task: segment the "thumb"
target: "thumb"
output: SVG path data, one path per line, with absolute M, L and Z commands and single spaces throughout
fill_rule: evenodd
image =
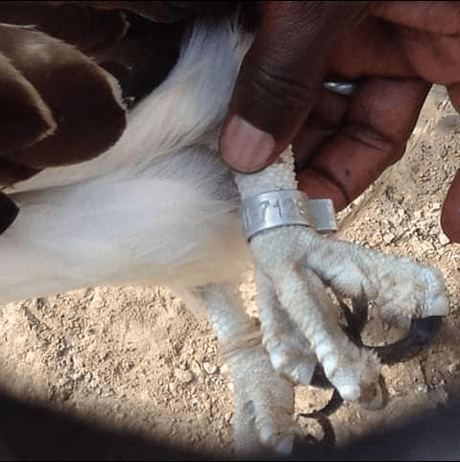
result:
M 352 25 L 365 11 L 367 2 L 322 2 L 316 1 L 294 2 L 258 2 L 258 20 L 254 41 L 243 61 L 224 124 L 221 139 L 222 158 L 231 168 L 248 173 L 262 169 L 275 160 L 294 138 L 307 118 L 319 92 L 325 71 L 325 63 L 328 52 L 338 35 Z

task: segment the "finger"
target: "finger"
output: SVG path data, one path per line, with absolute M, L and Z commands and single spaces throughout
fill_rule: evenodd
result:
M 349 107 L 350 99 L 349 97 L 322 88 L 318 102 L 313 108 L 308 118 L 299 131 L 292 143 L 296 166 L 297 171 L 301 171 L 308 167 L 312 156 L 319 150 L 321 145 L 328 139 L 332 138 L 341 129 Z
M 458 34 L 460 21 L 460 5 L 458 2 L 442 1 L 396 1 L 387 2 L 375 2 L 370 6 L 369 13 L 392 23 L 402 25 L 409 28 L 421 30 L 438 34 Z
M 76 46 L 85 53 L 93 54 L 101 49 L 111 47 L 127 33 L 128 24 L 124 14 L 120 11 L 110 11 L 94 10 L 88 11 L 86 2 L 27 2 L 19 5 L 15 2 L 5 2 L 1 5 L 0 14 L 0 23 L 19 25 L 34 25 L 34 29 L 39 30 Z
M 55 165 L 63 165 L 88 160 L 102 153 L 117 141 L 125 127 L 125 113 L 118 90 L 109 75 L 82 53 L 72 46 L 40 32 L 20 26 L 0 25 L 0 52 L 5 54 L 18 71 L 31 83 L 52 113 L 57 125 L 55 132 L 41 141 L 21 150 L 7 153 L 4 158 L 10 162 L 38 169 Z
M 32 85 L 12 64 L 6 56 L 0 53 L 0 155 L 10 151 L 20 149 L 32 144 L 49 135 L 55 130 L 56 125 L 50 110 L 37 91 Z M 0 39 L 3 37 L 0 30 Z
M 254 42 L 243 62 L 237 81 L 225 122 L 221 139 L 222 158 L 233 168 L 243 172 L 250 172 L 260 170 L 276 159 L 292 140 L 307 117 L 320 91 L 328 51 L 341 31 L 347 28 L 362 12 L 365 5 L 359 2 L 261 2 L 259 23 Z
M 394 1 L 392 2 L 373 2 L 368 11 L 369 16 L 346 34 L 342 35 L 328 56 L 328 68 L 338 74 L 353 78 L 365 76 L 393 77 L 406 78 L 416 75 L 434 83 L 449 83 L 457 81 L 459 73 L 459 62 L 458 58 L 460 46 L 458 38 L 460 31 L 460 2 L 410 2 Z
M 147 2 L 143 1 L 88 1 L 86 2 L 77 2 L 80 4 L 89 6 L 98 9 L 113 10 L 124 9 L 132 11 L 150 20 L 157 22 L 168 23 L 182 19 L 174 13 L 174 9 L 168 4 L 174 2 L 160 1 L 151 1 Z M 68 0 L 68 2 L 46 2 L 50 4 L 55 3 L 59 4 L 66 3 L 75 3 Z
M 441 215 L 441 226 L 446 235 L 454 242 L 460 242 L 460 170 L 459 170 L 453 180 L 446 196 Z M 460 83 L 458 83 L 447 87 L 448 92 L 452 103 L 456 110 L 460 111 Z
M 422 80 L 399 80 L 373 79 L 362 83 L 359 90 L 352 98 L 349 112 L 340 131 L 320 148 L 305 171 L 299 173 L 299 188 L 313 198 L 331 198 L 337 211 L 342 209 L 373 183 L 384 170 L 400 158 L 404 152 L 407 141 L 413 129 L 430 85 Z
M 449 189 L 444 202 L 441 215 L 441 226 L 445 234 L 454 242 L 460 242 L 460 171 L 458 171 Z
M 181 20 L 198 16 L 209 16 L 215 18 L 224 17 L 227 15 L 236 13 L 238 9 L 243 9 L 242 2 L 202 1 L 131 1 L 99 1 L 77 2 L 81 4 L 86 4 L 94 8 L 110 10 L 115 10 L 122 9 L 131 11 L 155 22 L 168 23 L 176 22 Z M 71 2 L 57 2 L 60 3 L 73 3 Z
M 341 76 L 345 76 L 349 79 L 354 79 L 373 76 L 383 78 L 409 78 L 415 76 L 413 66 L 401 39 L 401 30 L 392 25 L 370 15 L 352 29 L 342 34 L 328 54 L 327 67 L 329 72 Z

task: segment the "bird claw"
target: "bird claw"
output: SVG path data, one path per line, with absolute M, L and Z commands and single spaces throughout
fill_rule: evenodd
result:
M 380 409 L 385 401 L 385 392 L 380 381 L 381 357 L 384 363 L 405 359 L 406 353 L 413 355 L 434 336 L 447 309 L 448 303 L 442 279 L 437 271 L 410 260 L 381 254 L 354 244 L 324 238 L 308 227 L 288 227 L 269 230 L 254 237 L 251 242 L 256 271 L 256 281 L 259 293 L 259 305 L 264 342 L 271 357 L 274 368 L 290 378 L 294 383 L 300 383 L 297 375 L 289 371 L 299 370 L 298 360 L 302 357 L 298 346 L 303 345 L 304 367 L 312 371 L 314 358 L 321 363 L 328 379 L 344 398 L 357 401 L 369 409 Z M 328 286 L 342 296 L 355 298 L 353 314 L 348 314 L 350 328 L 360 333 L 367 318 L 367 310 L 359 307 L 371 295 L 380 302 L 384 317 L 400 321 L 399 314 L 404 318 L 415 318 L 408 336 L 391 346 L 373 348 L 364 346 L 360 338 L 356 341 L 357 332 L 350 337 L 341 328 L 330 297 L 327 291 Z M 278 345 L 283 338 L 283 358 L 273 359 L 274 345 Z M 404 300 L 409 309 L 407 314 L 395 309 Z M 293 353 L 286 338 L 290 335 L 294 344 Z M 340 265 L 332 266 L 331 259 Z
M 359 245 L 322 236 L 310 226 L 309 213 L 303 202 L 297 208 L 288 207 L 291 203 L 297 205 L 298 197 L 292 153 L 288 150 L 273 164 L 257 174 L 249 175 L 236 174 L 235 178 L 244 204 L 252 204 L 253 208 L 243 209 L 244 220 L 251 225 L 249 244 L 253 255 L 263 344 L 274 371 L 294 384 L 315 383 L 319 364 L 326 379 L 337 391 L 343 399 L 357 402 L 369 409 L 381 409 L 388 402 L 388 395 L 381 372 L 382 360 L 387 363 L 394 354 L 400 360 L 402 348 L 410 348 L 412 353 L 432 338 L 439 325 L 439 320 L 448 312 L 448 301 L 441 273 L 407 258 L 383 254 Z M 380 310 L 383 319 L 407 328 L 412 324 L 420 335 L 403 339 L 392 347 L 374 348 L 363 346 L 361 332 L 367 320 L 367 303 L 369 299 Z M 354 299 L 353 312 L 342 303 L 348 326 L 349 337 L 340 324 L 336 307 L 329 293 L 330 288 L 338 297 Z M 259 425 L 258 430 L 260 439 L 273 447 L 278 443 L 270 440 L 275 434 L 287 435 L 278 422 L 279 431 L 269 431 L 267 436 Z M 283 227 L 282 213 L 285 209 L 291 223 Z M 294 190 L 291 202 L 286 201 L 286 193 Z M 262 405 L 262 415 L 270 415 Z
M 376 353 L 382 363 L 389 365 L 410 360 L 428 346 L 438 333 L 442 325 L 443 320 L 443 316 L 430 316 L 423 318 L 416 318 L 412 319 L 408 331 L 403 337 L 392 343 L 382 346 L 373 346 L 364 344 L 361 337 L 362 332 L 365 326 L 368 315 L 368 302 L 364 293 L 357 299 L 352 300 L 353 311 L 343 301 L 339 300 L 339 303 L 344 313 L 347 324 L 343 328 L 348 337 L 359 347 L 371 349 Z
M 278 228 L 256 235 L 251 241 L 254 260 L 260 318 L 260 329 L 250 323 L 236 288 L 207 287 L 204 293 L 216 332 L 226 352 L 234 383 L 235 397 L 234 431 L 237 454 L 247 455 L 268 448 L 280 455 L 289 455 L 298 430 L 292 418 L 294 410 L 294 384 L 332 385 L 343 399 L 354 400 L 369 409 L 381 409 L 388 402 L 388 394 L 380 371 L 381 363 L 379 353 L 385 363 L 394 353 L 390 347 L 374 348 L 362 345 L 361 334 L 367 320 L 368 298 L 388 303 L 405 299 L 411 301 L 409 315 L 420 316 L 413 323 L 415 331 L 419 333 L 411 343 L 416 347 L 423 346 L 433 336 L 448 305 L 442 280 L 436 271 L 409 260 L 380 254 L 356 245 L 323 238 L 310 228 L 296 227 Z M 341 297 L 350 297 L 353 301 L 352 310 L 341 302 L 348 325 L 345 329 L 340 324 L 335 306 L 327 289 L 335 291 L 340 301 Z M 404 289 L 398 284 L 382 283 L 381 279 L 389 272 Z M 337 259 L 340 269 L 328 267 L 336 251 L 341 255 Z M 353 270 L 343 278 L 330 276 L 351 266 Z M 410 340 L 396 341 L 397 350 L 410 344 Z M 319 414 L 333 412 L 334 406 L 327 405 Z M 394 270 L 384 273 L 380 270 L 387 264 Z M 383 310 L 383 314 L 394 314 L 394 310 Z
M 380 310 L 384 319 L 408 328 L 413 319 L 440 318 L 447 314 L 448 302 L 441 273 L 407 258 L 383 254 L 353 243 L 323 237 L 310 226 L 294 225 L 267 228 L 251 236 L 250 245 L 253 257 L 263 340 L 275 370 L 296 383 L 303 383 L 312 377 L 316 361 L 321 364 L 327 378 L 344 399 L 356 401 L 369 408 L 381 408 L 386 399 L 381 380 L 381 363 L 377 354 L 391 356 L 393 349 L 366 348 L 361 343 L 355 344 L 341 328 L 333 302 L 327 291 L 328 287 L 339 296 L 362 302 L 369 300 Z M 236 179 L 243 201 L 268 191 L 295 190 L 296 185 L 292 153 L 288 150 L 273 164 L 255 175 L 237 175 Z M 359 324 L 356 328 L 359 333 L 363 328 L 368 314 L 355 303 L 356 313 L 350 317 L 349 328 L 354 321 Z M 272 219 L 274 206 L 270 208 L 270 223 Z M 407 346 L 411 342 L 404 340 L 400 345 Z M 437 322 L 423 321 L 431 326 Z M 412 341 L 415 346 L 422 342 Z M 427 331 L 435 331 L 434 326 Z
M 308 345 L 305 366 L 312 367 L 312 354 L 321 363 L 329 380 L 345 399 L 359 400 L 373 408 L 381 405 L 375 402 L 379 395 L 375 389 L 380 373 L 380 363 L 372 352 L 358 348 L 345 335 L 336 319 L 334 306 L 326 290 L 326 286 L 316 274 L 305 266 L 305 252 L 308 234 L 312 230 L 302 227 L 276 228 L 255 236 L 251 242 L 256 270 L 255 276 L 259 294 L 259 307 L 261 315 L 261 328 L 269 355 L 273 349 L 269 346 L 273 342 L 273 333 L 276 329 L 279 333 L 284 330 L 286 338 L 292 330 L 292 323 L 296 326 L 298 331 L 304 335 L 303 344 Z M 278 314 L 276 328 L 269 322 L 276 317 L 267 315 L 275 309 L 284 315 Z M 298 353 L 285 357 L 285 362 L 289 363 L 292 357 L 299 358 Z M 266 302 L 275 299 L 279 302 L 275 304 Z M 296 382 L 296 377 L 291 374 L 290 379 Z M 283 322 L 283 319 L 289 320 L 289 323 Z M 277 339 L 283 337 L 277 334 Z

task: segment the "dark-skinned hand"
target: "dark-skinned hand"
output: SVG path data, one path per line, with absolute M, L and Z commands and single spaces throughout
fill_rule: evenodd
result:
M 296 155 L 300 188 L 311 197 L 328 197 L 333 199 L 336 210 L 340 210 L 372 184 L 383 171 L 402 156 L 430 86 L 434 83 L 445 85 L 455 108 L 460 108 L 460 4 L 456 2 L 416 2 L 394 1 L 361 3 L 342 2 L 262 2 L 258 4 L 259 23 L 254 44 L 246 57 L 241 70 L 222 137 L 222 156 L 231 167 L 244 172 L 257 171 L 272 162 L 292 142 Z M 460 242 L 460 174 L 457 174 L 446 197 L 440 220 L 444 231 L 453 241 Z M 341 80 L 358 79 L 358 91 L 350 98 L 322 89 L 321 82 L 329 77 Z

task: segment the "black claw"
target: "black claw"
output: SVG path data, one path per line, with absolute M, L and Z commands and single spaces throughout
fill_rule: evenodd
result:
M 346 324 L 343 328 L 348 337 L 357 347 L 371 349 L 376 352 L 382 363 L 390 365 L 411 359 L 415 356 L 432 341 L 438 332 L 442 324 L 443 320 L 443 316 L 431 316 L 413 320 L 409 331 L 407 335 L 401 339 L 391 344 L 383 346 L 375 346 L 365 345 L 362 340 L 361 335 L 368 317 L 368 299 L 362 289 L 360 296 L 353 300 L 353 311 L 339 299 L 339 303 L 344 313 Z
M 330 400 L 329 401 L 323 408 L 318 411 L 314 412 L 315 415 L 319 413 L 323 415 L 324 416 L 329 416 L 331 415 L 338 410 L 343 403 L 343 399 L 337 390 L 337 389 L 334 388 L 334 390 Z
M 317 363 L 314 370 L 310 383 L 310 385 L 311 385 L 318 388 L 326 389 L 333 388 L 333 386 L 326 376 L 323 368 L 321 364 Z
M 443 321 L 443 316 L 429 316 L 429 317 L 413 320 L 409 332 L 405 337 L 394 343 L 389 345 L 378 347 L 367 347 L 373 349 L 377 354 L 382 362 L 389 365 L 408 360 L 412 358 L 416 355 L 432 341 L 439 331 Z
M 360 295 L 352 301 L 353 310 L 350 309 L 343 301 L 339 299 L 339 303 L 345 316 L 346 325 L 342 328 L 352 342 L 358 347 L 362 347 L 363 345 L 361 337 L 362 332 L 367 322 L 369 312 L 368 308 L 369 304 L 367 297 L 363 289 L 362 288 Z
M 353 301 L 353 311 L 343 302 L 339 300 L 340 305 L 344 313 L 346 324 L 343 329 L 353 343 L 360 347 L 371 349 L 376 352 L 382 363 L 390 365 L 411 359 L 430 343 L 438 333 L 443 323 L 443 316 L 432 316 L 413 320 L 408 334 L 403 338 L 389 345 L 378 347 L 374 347 L 363 344 L 361 335 L 368 318 L 368 301 L 363 290 L 361 295 Z M 328 416 L 337 411 L 343 402 L 342 398 L 326 376 L 322 365 L 317 362 L 310 384 L 313 386 L 325 389 L 334 388 L 333 395 L 327 404 L 320 410 L 309 413 L 299 414 L 299 417 L 316 419 L 323 429 L 324 438 L 319 442 L 311 436 L 308 438 L 316 443 L 335 444 L 335 434 Z M 379 383 L 383 392 L 382 409 L 387 404 L 389 398 L 383 377 L 381 375 Z
M 362 287 L 360 295 L 356 298 L 352 300 L 353 313 L 354 323 L 360 331 L 358 332 L 362 332 L 368 320 L 369 310 L 369 301 L 367 297 L 363 288 Z
M 310 435 L 307 437 L 306 441 L 312 443 L 331 446 L 335 445 L 336 439 L 334 429 L 328 417 L 338 410 L 343 403 L 343 399 L 337 390 L 332 385 L 325 375 L 324 371 L 321 365 L 317 363 L 310 385 L 326 389 L 333 388 L 333 393 L 327 404 L 319 410 L 308 413 L 300 413 L 299 417 L 315 419 L 320 425 L 323 432 L 323 438 L 319 440 Z

